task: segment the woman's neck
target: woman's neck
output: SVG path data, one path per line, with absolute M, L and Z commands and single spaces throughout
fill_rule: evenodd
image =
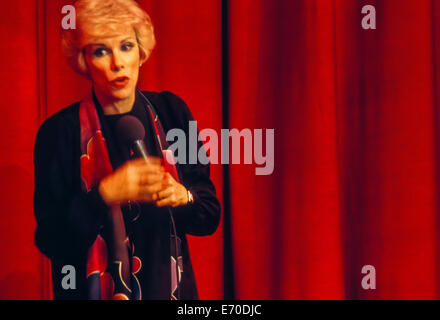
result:
M 95 89 L 95 94 L 100 104 L 105 115 L 110 115 L 126 113 L 130 112 L 132 110 L 135 100 L 135 93 L 134 93 L 125 99 L 115 100 L 117 99 L 112 99 L 104 95 L 100 94 L 100 92 Z

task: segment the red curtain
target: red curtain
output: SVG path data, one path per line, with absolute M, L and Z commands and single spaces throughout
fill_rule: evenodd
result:
M 201 299 L 231 298 L 230 292 L 238 299 L 440 299 L 438 268 L 440 261 L 439 203 L 440 115 L 438 111 L 440 68 L 439 58 L 440 6 L 436 0 L 299 0 L 169 1 L 139 1 L 151 16 L 155 27 L 158 44 L 150 59 L 142 68 L 140 88 L 153 91 L 170 90 L 183 98 L 192 110 L 200 129 L 211 128 L 219 132 L 227 115 L 230 128 L 275 129 L 274 174 L 259 177 L 255 173 L 256 165 L 212 165 L 212 176 L 220 199 L 226 199 L 225 222 L 212 237 L 190 237 L 190 247 Z M 36 131 L 45 118 L 83 96 L 90 84 L 70 70 L 63 57 L 59 43 L 61 8 L 72 1 L 65 0 L 0 2 L 0 62 L 3 119 L 0 131 L 0 181 L 2 209 L 0 223 L 0 242 L 3 246 L 0 270 L 0 299 L 50 299 L 50 281 L 48 263 L 33 245 L 34 220 L 32 207 L 33 177 L 32 152 Z M 364 30 L 361 25 L 363 5 L 374 5 L 377 13 L 377 30 Z M 361 285 L 364 265 L 375 266 L 376 290 L 364 290 Z M 223 281 L 223 256 L 232 265 L 233 281 Z M 225 169 L 231 179 L 223 181 Z M 222 12 L 221 6 L 227 4 L 228 10 Z
M 438 1 L 392 1 L 315 0 L 287 1 L 231 1 L 231 126 L 242 128 L 275 128 L 275 170 L 272 176 L 255 176 L 253 169 L 246 166 L 231 166 L 231 185 L 236 288 L 237 298 L 304 299 L 374 299 L 439 298 L 438 163 L 439 129 L 438 101 L 440 14 Z M 365 30 L 361 27 L 362 7 L 367 4 L 375 6 L 377 14 L 377 30 Z M 377 277 L 375 290 L 364 290 L 361 285 L 364 276 L 361 272 L 364 265 L 374 265 Z

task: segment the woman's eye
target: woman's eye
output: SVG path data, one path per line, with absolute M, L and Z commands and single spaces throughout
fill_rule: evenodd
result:
M 106 53 L 106 49 L 102 48 L 98 48 L 100 49 L 96 49 L 93 53 L 94 56 L 97 57 L 101 57 L 105 55 Z
M 134 44 L 130 43 L 125 43 L 127 44 L 123 44 L 121 48 L 123 52 L 124 51 L 128 51 L 131 50 L 134 46 Z

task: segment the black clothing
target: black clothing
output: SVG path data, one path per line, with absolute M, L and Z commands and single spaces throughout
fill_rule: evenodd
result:
M 99 193 L 96 186 L 88 193 L 82 192 L 80 172 L 80 140 L 79 103 L 74 103 L 47 119 L 39 129 L 36 140 L 34 153 L 35 175 L 34 210 L 37 223 L 35 242 L 39 249 L 51 259 L 54 299 L 87 299 L 86 272 L 87 253 L 97 236 L 106 216 L 108 208 Z M 204 165 L 199 164 L 177 164 L 181 182 L 194 195 L 194 203 L 172 209 L 178 235 L 182 240 L 183 271 L 180 293 L 182 299 L 197 299 L 198 295 L 185 234 L 204 236 L 214 233 L 220 221 L 220 207 L 210 175 L 209 165 Z M 152 204 L 142 203 L 140 218 L 126 227 L 132 234 L 136 248 L 137 255 L 142 261 L 142 267 L 137 275 L 142 289 L 142 299 L 170 299 L 170 216 L 167 208 L 157 208 Z M 188 122 L 194 119 L 186 104 L 178 97 L 167 91 L 159 93 L 149 92 L 142 92 L 154 105 L 165 131 L 175 128 L 181 128 L 186 134 L 187 156 L 188 154 Z M 129 151 L 120 146 L 116 136 L 114 127 L 119 115 L 105 116 L 96 98 L 94 99 L 113 169 L 117 168 L 129 158 Z M 137 92 L 135 103 L 129 114 L 137 117 L 145 127 L 146 135 L 144 140 L 149 154 L 157 156 L 161 154 L 151 118 L 146 111 L 144 102 Z M 61 282 L 65 275 L 61 271 L 64 265 L 73 265 L 76 271 L 76 289 L 62 289 Z M 202 144 L 198 141 L 198 149 L 203 148 Z

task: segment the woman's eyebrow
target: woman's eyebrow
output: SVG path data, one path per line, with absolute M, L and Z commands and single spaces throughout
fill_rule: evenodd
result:
M 121 43 L 125 42 L 129 40 L 134 41 L 134 38 L 133 37 L 130 37 L 126 38 L 122 40 L 121 39 Z
M 106 45 L 102 43 L 90 43 L 92 44 L 88 44 L 86 47 L 100 46 L 104 46 L 105 48 Z

